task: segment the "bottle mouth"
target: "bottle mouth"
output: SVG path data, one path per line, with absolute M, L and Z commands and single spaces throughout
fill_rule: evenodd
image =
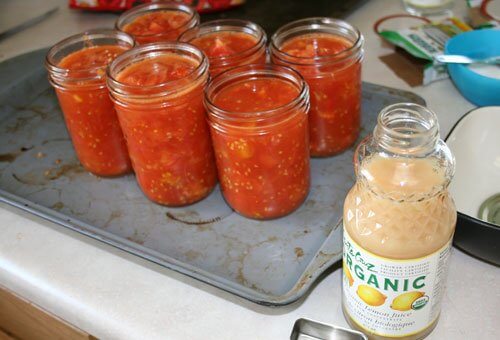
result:
M 385 107 L 379 114 L 373 136 L 375 142 L 386 151 L 393 154 L 406 155 L 420 155 L 425 156 L 434 150 L 439 140 L 439 126 L 437 117 L 435 113 L 423 106 L 412 103 L 399 103 Z
M 222 19 L 218 20 L 210 21 L 194 27 L 186 31 L 179 37 L 179 41 L 191 43 L 194 40 L 208 35 L 227 32 L 240 33 L 245 33 L 255 38 L 256 40 L 255 44 L 249 48 L 230 55 L 223 56 L 209 57 L 209 59 L 211 64 L 217 63 L 217 66 L 230 65 L 245 57 L 250 56 L 266 47 L 267 37 L 265 32 L 262 27 L 250 21 L 235 19 Z
M 186 30 L 198 24 L 200 20 L 197 11 L 192 7 L 185 4 L 174 2 L 154 2 L 152 3 L 147 3 L 136 6 L 120 15 L 115 24 L 115 28 L 118 30 L 123 31 L 125 26 L 130 23 L 138 17 L 156 11 L 177 11 L 185 13 L 189 15 L 188 19 L 184 24 L 166 31 L 159 33 L 139 35 L 134 35 L 139 38 L 149 38 L 160 37 L 166 34 L 179 30 Z
M 105 76 L 105 72 L 107 65 L 90 67 L 74 70 L 60 67 L 59 64 L 63 58 L 70 54 L 86 48 L 97 46 L 108 45 L 122 46 L 130 49 L 134 47 L 135 43 L 133 38 L 126 33 L 110 29 L 95 29 L 71 36 L 59 42 L 50 48 L 46 55 L 45 66 L 49 72 L 50 80 L 57 85 L 61 85 L 66 82 L 78 82 L 82 84 L 93 81 L 104 81 Z
M 229 127 L 232 129 L 237 129 L 258 134 L 263 134 L 268 133 L 269 128 L 278 124 L 282 124 L 293 118 L 297 112 L 307 112 L 309 108 L 309 90 L 307 84 L 299 73 L 290 68 L 283 66 L 268 64 L 253 64 L 233 68 L 213 78 L 205 91 L 205 103 L 210 123 L 216 128 L 222 131 Z M 244 80 L 256 80 L 258 79 L 280 79 L 289 83 L 296 87 L 298 91 L 297 96 L 289 102 L 281 106 L 266 110 L 255 112 L 236 112 L 225 110 L 217 106 L 213 101 L 219 92 L 226 87 Z
M 271 38 L 270 48 L 271 54 L 277 58 L 292 64 L 299 65 L 308 65 L 320 63 L 328 64 L 342 62 L 354 56 L 358 56 L 362 59 L 364 39 L 363 36 L 357 28 L 342 20 L 323 17 L 313 17 L 294 21 L 281 27 L 275 32 Z M 310 34 L 316 34 L 319 33 L 329 34 L 342 37 L 351 42 L 352 46 L 335 54 L 311 57 L 301 57 L 292 55 L 282 51 L 282 47 L 286 41 L 299 36 Z

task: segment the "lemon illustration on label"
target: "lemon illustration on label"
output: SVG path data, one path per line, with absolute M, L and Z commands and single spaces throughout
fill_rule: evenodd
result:
M 376 289 L 367 285 L 359 285 L 357 291 L 357 295 L 367 304 L 371 306 L 378 306 L 383 305 L 387 297 Z
M 352 286 L 354 282 L 354 278 L 353 278 L 351 273 L 347 266 L 346 267 L 345 263 L 344 261 L 343 268 L 344 272 L 349 282 L 349 286 Z
M 391 308 L 394 310 L 403 311 L 407 311 L 411 309 L 414 302 L 418 299 L 424 296 L 425 294 L 424 292 L 415 291 L 411 292 L 404 293 L 398 296 L 392 301 Z

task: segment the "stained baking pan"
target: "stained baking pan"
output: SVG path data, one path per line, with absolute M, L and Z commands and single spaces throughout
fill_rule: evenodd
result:
M 55 95 L 46 78 L 42 63 L 47 50 L 39 50 L 0 63 L 0 200 L 91 237 L 260 304 L 281 305 L 290 303 L 301 297 L 324 270 L 341 258 L 341 219 L 343 199 L 354 181 L 352 163 L 352 150 L 332 158 L 312 160 L 312 188 L 307 200 L 296 212 L 283 218 L 265 222 L 246 219 L 233 212 L 225 203 L 218 188 L 206 199 L 188 207 L 170 208 L 157 205 L 147 200 L 138 188 L 133 175 L 112 179 L 98 178 L 88 173 L 79 165 L 67 133 Z M 410 93 L 371 84 L 363 84 L 363 100 L 362 137 L 372 130 L 379 110 L 386 105 L 403 101 L 425 103 L 420 97 Z

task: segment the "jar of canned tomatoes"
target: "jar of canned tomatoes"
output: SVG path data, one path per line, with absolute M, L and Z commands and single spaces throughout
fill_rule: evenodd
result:
M 142 44 L 166 41 L 175 41 L 185 31 L 198 25 L 200 20 L 199 15 L 193 7 L 177 2 L 169 1 L 171 2 L 156 2 L 139 5 L 123 13 L 118 19 L 115 25 L 117 29 L 132 35 L 138 44 Z
M 304 77 L 310 88 L 311 98 L 311 108 L 309 114 L 311 156 L 324 157 L 339 153 L 351 146 L 357 139 L 360 127 L 361 93 L 361 64 L 363 57 L 363 37 L 357 29 L 345 21 L 328 18 L 309 18 L 292 22 L 278 29 L 271 39 L 270 50 L 272 62 L 292 67 Z
M 105 78 L 107 65 L 118 55 L 128 50 L 134 46 L 133 38 L 125 33 L 112 30 L 94 30 L 72 36 L 54 45 L 47 53 L 45 65 L 48 71 L 50 83 L 54 86 L 74 148 L 79 160 L 86 170 L 100 176 L 117 176 L 132 171 L 125 141 L 112 101 L 110 100 Z
M 235 211 L 249 218 L 262 219 L 269 219 L 287 215 L 301 205 L 308 193 L 310 181 L 308 121 L 309 97 L 307 85 L 298 73 L 289 68 L 276 65 L 247 65 L 234 68 L 218 75 L 208 85 L 205 95 L 205 99 L 222 193 L 227 202 Z
M 249 64 L 265 63 L 267 55 L 266 50 L 267 37 L 265 31 L 258 25 L 249 21 L 233 19 L 225 19 L 206 22 L 183 33 L 178 40 L 188 42 L 200 48 L 208 56 L 210 65 L 210 74 L 214 76 L 227 69 L 238 66 Z
M 178 42 L 164 42 L 139 46 L 121 55 L 111 63 L 108 69 L 108 86 L 117 111 L 121 126 L 126 138 L 131 159 L 138 183 L 148 198 L 157 203 L 170 206 L 180 206 L 193 203 L 207 196 L 216 184 L 216 170 L 203 101 L 203 92 L 208 79 L 208 62 L 204 54 L 194 46 Z

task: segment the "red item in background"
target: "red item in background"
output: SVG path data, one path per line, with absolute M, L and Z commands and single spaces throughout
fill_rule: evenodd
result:
M 82 9 L 96 11 L 124 11 L 129 9 L 138 4 L 153 2 L 152 0 L 69 0 L 69 8 Z M 241 5 L 246 1 L 244 0 L 184 0 L 183 3 L 193 6 L 199 12 L 210 12 L 222 10 Z

